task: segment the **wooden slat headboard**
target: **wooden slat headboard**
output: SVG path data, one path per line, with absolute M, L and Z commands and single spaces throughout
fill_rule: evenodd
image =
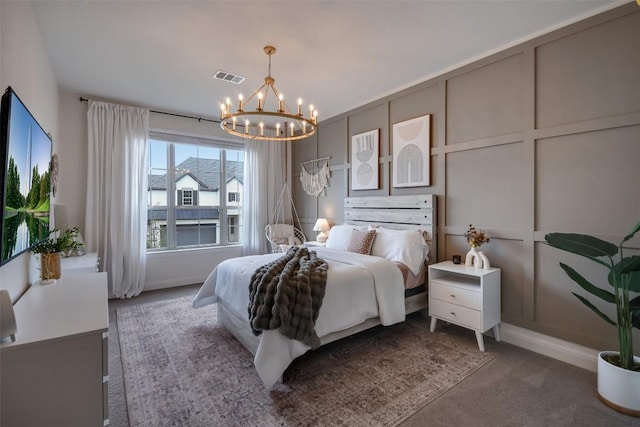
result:
M 436 196 L 429 194 L 423 195 L 381 196 L 350 197 L 345 199 L 344 222 L 357 225 L 377 225 L 389 228 L 400 229 L 419 229 L 427 232 L 427 243 L 429 247 L 429 262 L 432 263 L 437 261 L 436 222 Z

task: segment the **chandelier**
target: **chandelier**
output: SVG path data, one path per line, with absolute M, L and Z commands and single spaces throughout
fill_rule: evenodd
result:
M 232 112 L 231 100 L 228 96 L 225 102 L 220 105 L 220 128 L 233 135 L 256 140 L 281 141 L 292 141 L 306 138 L 314 134 L 317 128 L 317 118 L 318 114 L 313 105 L 309 105 L 309 112 L 307 117 L 303 114 L 302 98 L 298 98 L 296 115 L 291 112 L 284 100 L 283 94 L 278 92 L 274 84 L 275 80 L 271 75 L 271 56 L 276 53 L 276 48 L 272 46 L 265 46 L 264 51 L 269 58 L 268 76 L 264 78 L 265 83 L 244 101 L 242 93 L 238 97 L 237 111 Z

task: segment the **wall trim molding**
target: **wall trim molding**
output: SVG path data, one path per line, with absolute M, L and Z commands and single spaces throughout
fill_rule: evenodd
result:
M 597 357 L 598 351 L 587 347 L 536 332 L 507 323 L 501 322 L 500 329 L 502 341 L 570 364 L 585 369 L 595 372 L 597 371 Z

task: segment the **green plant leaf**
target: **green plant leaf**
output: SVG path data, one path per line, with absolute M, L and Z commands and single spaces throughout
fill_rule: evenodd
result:
M 612 293 L 598 287 L 594 285 L 576 271 L 571 267 L 563 263 L 560 263 L 560 266 L 570 278 L 585 290 L 609 303 L 615 303 L 615 295 Z
M 630 301 L 630 309 L 632 326 L 638 329 L 640 329 L 640 297 L 637 297 Z
M 640 221 L 639 223 L 635 225 L 635 226 L 629 234 L 625 236 L 622 242 L 624 243 L 625 242 L 629 240 L 639 231 L 640 231 Z
M 604 320 L 610 324 L 614 326 L 617 326 L 615 322 L 609 318 L 606 314 L 602 313 L 599 309 L 586 299 L 583 297 L 573 292 L 574 297 L 575 296 L 588 307 L 591 309 L 599 316 Z
M 616 263 L 608 275 L 608 280 L 611 286 L 615 286 L 613 281 L 614 275 L 619 275 L 625 274 L 630 278 L 629 283 L 629 290 L 635 292 L 640 292 L 640 256 L 635 255 L 630 257 L 625 257 L 623 261 Z M 622 269 L 623 262 L 624 262 L 624 269 Z
M 632 321 L 632 326 L 638 329 L 640 329 L 640 310 L 633 310 L 631 311 Z
M 618 247 L 611 243 L 589 235 L 568 233 L 550 233 L 545 236 L 546 243 L 551 246 L 569 252 L 592 259 L 601 263 L 603 262 L 594 258 L 605 256 L 612 257 L 618 253 Z
M 621 271 L 620 273 L 623 274 L 628 274 L 628 273 L 640 271 L 640 256 L 632 256 L 630 257 L 625 257 L 624 262 L 624 267 Z

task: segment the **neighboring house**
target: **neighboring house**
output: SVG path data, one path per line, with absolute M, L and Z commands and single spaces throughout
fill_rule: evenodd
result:
M 175 187 L 173 195 L 175 210 L 176 238 L 176 247 L 212 244 L 221 243 L 221 228 L 222 210 L 226 208 L 227 232 L 227 243 L 239 242 L 240 236 L 239 229 L 243 195 L 243 162 L 233 161 L 225 161 L 226 167 L 223 179 L 220 160 L 190 157 L 175 166 Z M 161 248 L 167 246 L 166 237 L 168 210 L 168 176 L 164 175 L 150 175 L 148 186 L 148 248 Z M 221 201 L 221 192 L 225 193 Z

